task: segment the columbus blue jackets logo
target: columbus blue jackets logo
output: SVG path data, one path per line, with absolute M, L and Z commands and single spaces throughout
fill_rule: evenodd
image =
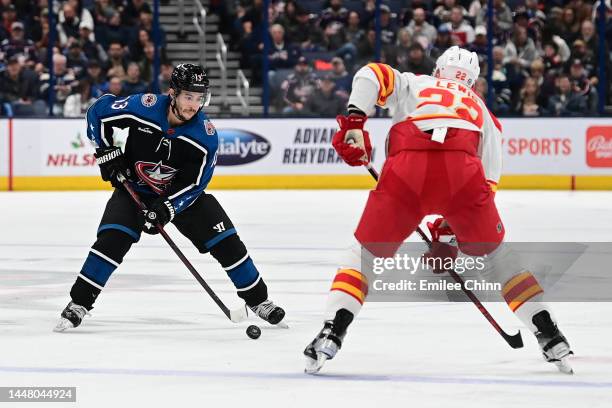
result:
M 169 166 L 162 164 L 162 162 L 155 163 L 139 161 L 135 163 L 136 171 L 141 181 L 155 191 L 156 193 L 161 194 L 165 192 L 178 171 L 177 170 Z
M 207 134 L 212 136 L 213 135 L 214 135 L 216 130 L 214 126 L 210 120 L 205 120 L 205 129 Z
M 149 94 L 143 94 L 141 98 L 141 103 L 146 107 L 152 107 L 157 101 L 157 96 L 154 94 L 147 93 Z

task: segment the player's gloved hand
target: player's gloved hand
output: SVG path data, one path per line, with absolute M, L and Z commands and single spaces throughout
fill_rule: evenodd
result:
M 160 197 L 152 203 L 144 213 L 144 219 L 143 232 L 153 235 L 159 233 L 159 232 L 156 226 L 158 224 L 164 226 L 174 218 L 175 212 L 174 208 L 171 202 L 164 197 Z
M 443 217 L 438 217 L 433 223 L 429 222 L 427 224 L 432 240 L 430 249 L 423 256 L 427 264 L 432 268 L 434 273 L 442 273 L 448 270 L 448 266 L 456 259 L 458 251 L 455 235 L 446 221 Z
M 341 129 L 336 132 L 332 140 L 332 145 L 340 157 L 350 166 L 359 166 L 368 164 L 371 158 L 372 148 L 369 137 L 369 132 L 362 130 L 367 119 L 367 116 L 357 115 L 352 114 L 348 116 L 338 115 L 336 118 Z
M 121 183 L 119 180 L 119 174 L 123 175 L 127 180 L 131 177 L 131 172 L 127 161 L 121 150 L 121 148 L 116 146 L 109 146 L 111 147 L 97 148 L 94 154 L 97 163 L 100 169 L 102 179 L 109 182 L 116 188 L 120 187 Z

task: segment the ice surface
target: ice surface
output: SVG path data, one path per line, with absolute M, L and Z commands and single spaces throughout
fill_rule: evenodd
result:
M 159 236 L 143 236 L 113 276 L 88 319 L 76 331 L 60 334 L 51 332 L 60 312 L 69 299 L 68 293 L 92 241 L 109 192 L 0 193 L 0 386 L 77 386 L 77 404 L 52 404 L 56 407 L 222 407 L 231 406 L 264 407 L 391 406 L 414 407 L 611 407 L 612 399 L 612 304 L 555 304 L 556 315 L 575 352 L 574 376 L 563 375 L 541 359 L 534 337 L 523 329 L 524 349 L 510 350 L 471 304 L 443 303 L 369 303 L 350 330 L 340 354 L 316 377 L 304 375 L 302 349 L 319 330 L 327 292 L 339 258 L 350 239 L 367 195 L 366 191 L 220 191 L 214 193 L 227 210 L 269 286 L 272 299 L 286 308 L 289 331 L 270 327 L 253 318 L 237 326 L 226 319 Z M 520 241 L 608 241 L 612 232 L 612 192 L 530 192 L 499 191 L 497 201 L 511 240 Z M 172 226 L 169 231 L 199 271 L 231 308 L 240 305 L 230 282 L 211 257 L 199 255 Z M 503 304 L 487 304 L 493 314 L 510 333 L 520 328 L 520 323 Z M 260 340 L 250 340 L 245 333 L 247 325 L 257 323 L 263 330 Z

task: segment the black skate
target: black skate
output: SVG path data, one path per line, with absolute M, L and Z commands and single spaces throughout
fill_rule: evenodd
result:
M 542 311 L 533 316 L 532 321 L 538 330 L 535 334 L 543 354 L 544 359 L 548 362 L 555 364 L 560 371 L 567 374 L 573 374 L 573 370 L 569 363 L 568 359 L 573 353 L 567 340 L 552 320 L 548 311 Z
M 55 332 L 62 332 L 68 329 L 74 328 L 78 327 L 81 323 L 85 315 L 89 315 L 89 311 L 83 306 L 77 304 L 71 301 L 65 308 L 62 312 L 60 320 L 54 329 Z
M 281 307 L 277 306 L 270 300 L 267 300 L 255 306 L 249 306 L 250 309 L 258 316 L 269 323 L 273 325 L 277 325 L 285 328 L 289 328 L 286 324 L 281 322 L 285 315 L 285 311 Z
M 352 321 L 354 317 L 353 313 L 345 309 L 340 309 L 336 314 L 334 320 L 326 320 L 322 329 L 314 340 L 305 348 L 304 353 L 306 357 L 306 365 L 305 372 L 309 374 L 314 374 L 320 371 L 327 360 L 333 359 L 341 347 L 347 328 Z

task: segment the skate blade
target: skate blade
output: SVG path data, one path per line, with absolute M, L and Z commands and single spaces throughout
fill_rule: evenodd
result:
M 73 325 L 68 319 L 64 318 L 60 318 L 60 320 L 54 328 L 53 331 L 56 332 L 63 332 L 69 329 L 73 329 L 74 327 Z
M 566 357 L 558 361 L 555 361 L 554 364 L 556 365 L 560 372 L 570 375 L 573 375 L 574 373 L 573 369 L 567 360 L 569 359 Z
M 278 323 L 274 326 L 276 326 L 283 329 L 289 329 L 289 326 L 284 322 L 282 321 Z
M 238 323 L 243 321 L 247 319 L 248 318 L 248 314 L 246 305 L 244 305 L 244 307 L 234 310 L 230 310 L 230 320 L 235 323 Z
M 308 374 L 315 374 L 319 372 L 321 370 L 328 358 L 327 356 L 321 353 L 317 353 L 317 360 L 312 359 L 307 357 L 307 361 L 306 366 L 304 372 Z

